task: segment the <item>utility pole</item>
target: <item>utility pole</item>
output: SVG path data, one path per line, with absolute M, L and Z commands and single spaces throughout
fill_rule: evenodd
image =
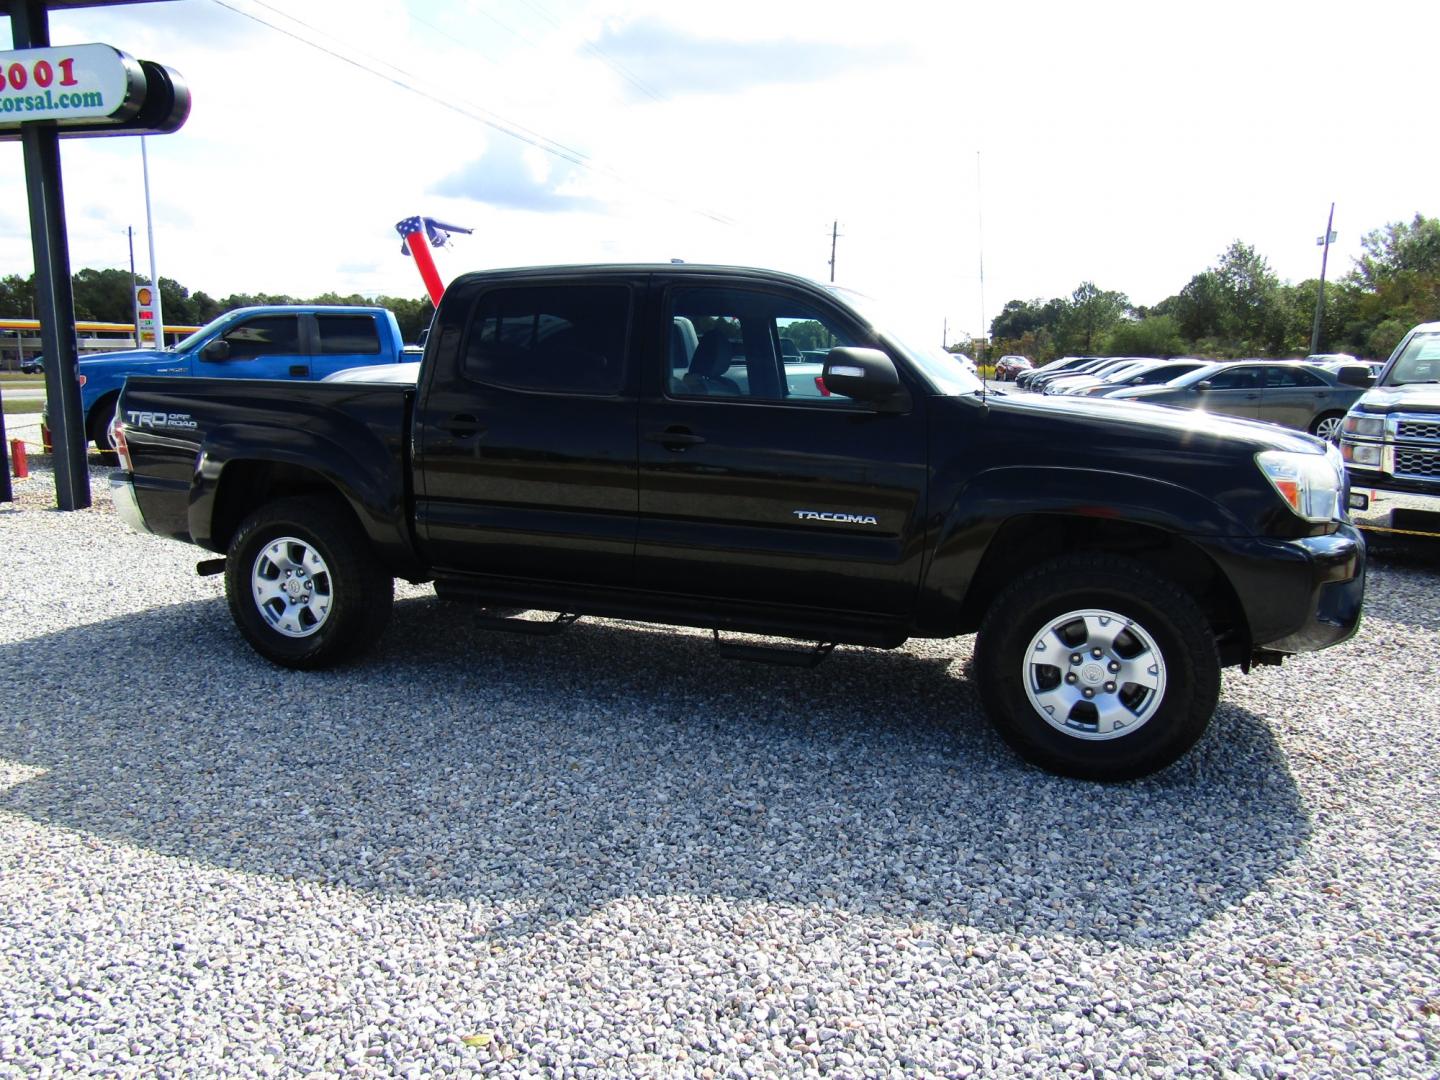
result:
M 832 223 L 832 241 L 831 254 L 829 262 L 830 270 L 830 282 L 834 284 L 835 278 L 836 245 L 838 237 L 838 219 Z
M 1317 238 L 1317 246 L 1323 246 L 1322 263 L 1310 348 L 1310 354 L 1318 354 L 1319 348 L 1324 300 L 1325 279 L 1329 245 L 1335 240 L 1337 234 L 1332 231 L 1334 210 L 1335 204 L 1332 202 L 1325 232 L 1322 237 Z

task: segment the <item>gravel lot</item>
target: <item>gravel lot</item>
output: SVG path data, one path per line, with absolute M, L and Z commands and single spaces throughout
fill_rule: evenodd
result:
M 1363 634 L 1346 646 L 1246 676 L 1227 671 L 1221 708 L 1205 740 L 1180 764 L 1142 784 L 1108 787 L 1049 777 L 1021 765 L 987 729 L 964 671 L 973 641 L 917 642 L 898 652 L 844 648 L 813 672 L 723 661 L 700 634 L 594 619 L 542 641 L 478 631 L 473 613 L 402 585 L 391 630 L 367 662 L 336 673 L 292 674 L 260 661 L 233 631 L 218 579 L 194 576 L 198 549 L 129 533 L 113 516 L 99 469 L 92 511 L 58 514 L 47 474 L 17 482 L 18 504 L 0 506 L 0 1075 L 833 1076 L 1435 1076 L 1440 1069 L 1440 798 L 1440 555 L 1396 550 L 1375 561 Z

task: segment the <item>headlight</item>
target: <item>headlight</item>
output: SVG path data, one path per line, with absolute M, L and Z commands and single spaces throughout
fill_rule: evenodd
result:
M 1379 467 L 1382 463 L 1383 448 L 1380 444 L 1368 443 L 1356 443 L 1346 442 L 1341 448 L 1344 461 L 1358 465 Z
M 1315 523 L 1340 518 L 1340 495 L 1343 483 L 1343 464 L 1332 446 L 1323 456 L 1285 451 L 1261 451 L 1255 458 L 1257 465 L 1280 495 L 1300 517 Z
M 1342 427 L 1343 433 L 1360 437 L 1379 438 L 1384 436 L 1385 417 L 1353 412 L 1345 417 Z

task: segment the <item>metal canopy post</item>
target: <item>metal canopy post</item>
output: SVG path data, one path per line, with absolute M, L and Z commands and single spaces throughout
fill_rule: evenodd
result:
M 57 503 L 60 510 L 81 510 L 91 505 L 80 389 L 73 295 L 64 213 L 58 133 L 53 125 L 22 124 L 21 139 L 25 164 L 36 277 L 37 314 L 40 321 L 50 428 L 52 435 Z M 46 0 L 15 0 L 9 5 L 15 48 L 42 48 L 50 46 Z

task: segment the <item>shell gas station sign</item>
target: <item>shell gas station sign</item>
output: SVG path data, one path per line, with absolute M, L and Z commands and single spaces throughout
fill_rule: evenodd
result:
M 142 348 L 158 344 L 157 339 L 157 326 L 154 307 L 155 299 L 155 292 L 149 284 L 135 287 L 135 306 L 138 335 L 137 346 Z

